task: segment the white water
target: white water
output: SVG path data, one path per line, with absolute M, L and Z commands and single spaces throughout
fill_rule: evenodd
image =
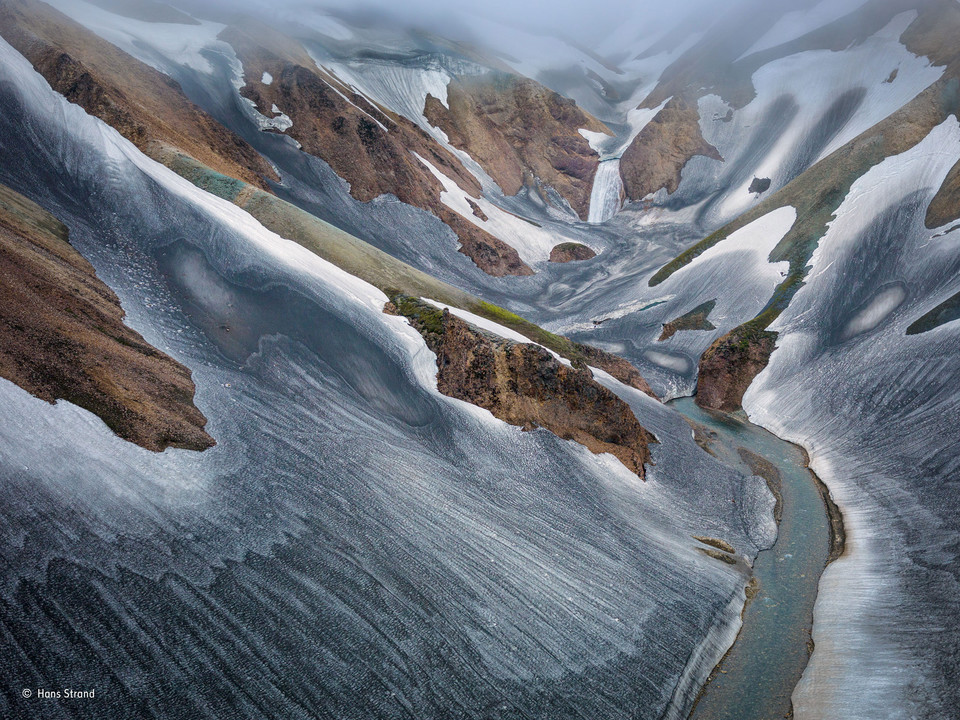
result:
M 623 194 L 623 185 L 619 170 L 620 164 L 620 158 L 600 162 L 595 176 L 591 194 L 588 221 L 592 223 L 602 223 L 616 215 L 621 206 Z

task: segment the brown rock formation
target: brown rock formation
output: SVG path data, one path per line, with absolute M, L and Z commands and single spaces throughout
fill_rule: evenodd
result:
M 655 399 L 659 399 L 634 365 L 625 359 L 619 356 L 589 345 L 574 343 L 575 348 L 584 362 L 599 369 L 603 370 L 619 381 L 640 391 Z
M 706 331 L 716 329 L 714 325 L 707 319 L 717 300 L 711 300 L 696 307 L 686 313 L 663 325 L 663 329 L 658 341 L 664 341 L 673 336 L 676 332 L 686 330 L 702 330 Z
M 454 146 L 467 152 L 488 172 L 506 194 L 514 195 L 525 185 L 534 185 L 537 180 L 554 188 L 583 220 L 587 218 L 592 184 L 600 158 L 579 133 L 580 128 L 611 134 L 608 128 L 568 99 L 527 78 L 500 72 L 492 72 L 485 75 L 459 78 L 449 82 L 447 94 L 448 109 L 435 97 L 428 95 L 424 112 L 430 122 L 444 131 Z
M 925 219 L 925 223 L 928 228 L 937 228 L 960 219 L 960 161 L 949 172 L 942 185 L 928 207 Z
M 682 169 L 693 156 L 700 155 L 719 160 L 723 159 L 715 148 L 704 140 L 700 130 L 697 102 L 688 102 L 681 97 L 675 97 L 669 101 L 632 141 L 621 158 L 620 169 L 626 195 L 630 200 L 637 201 L 665 187 L 668 193 L 675 192 L 680 183 Z
M 695 400 L 699 406 L 727 412 L 735 411 L 741 407 L 743 395 L 755 377 L 767 366 L 770 356 L 775 348 L 776 333 L 764 330 L 755 330 L 749 325 L 741 325 L 715 341 L 706 351 L 701 358 L 699 367 L 697 389 Z
M 0 375 L 45 401 L 67 400 L 98 415 L 116 434 L 154 452 L 173 447 L 203 450 L 215 443 L 204 430 L 206 419 L 193 403 L 195 388 L 188 369 L 154 347 L 123 323 L 124 312 L 116 295 L 97 278 L 93 267 L 68 243 L 68 229 L 40 207 L 6 187 L 0 186 L 0 327 Z
M 277 179 L 269 164 L 249 145 L 190 102 L 175 81 L 129 55 L 46 4 L 35 0 L 4 0 L 0 5 L 0 35 L 30 61 L 56 91 L 113 127 L 145 153 L 156 158 L 164 144 L 176 148 L 219 172 L 268 189 L 263 177 Z
M 443 186 L 418 155 L 454 181 L 467 194 L 477 198 L 482 192 L 479 184 L 458 159 L 412 122 L 360 96 L 331 73 L 318 67 L 296 40 L 259 25 L 248 24 L 226 28 L 219 36 L 233 47 L 242 62 L 247 83 L 240 91 L 266 115 L 275 103 L 294 123 L 285 133 L 299 141 L 304 151 L 322 159 L 349 183 L 351 196 L 365 203 L 384 194 L 393 194 L 401 201 L 430 211 L 452 228 L 462 244 L 460 250 L 491 276 L 528 275 L 534 272 L 521 260 L 516 250 L 442 204 L 440 197 Z M 260 81 L 265 71 L 274 78 L 267 86 Z
M 596 257 L 596 252 L 589 247 L 580 243 L 572 242 L 566 242 L 555 246 L 551 251 L 549 258 L 550 262 L 565 263 L 570 262 L 587 260 Z
M 640 425 L 629 406 L 617 396 L 595 381 L 587 370 L 568 367 L 539 345 L 515 343 L 477 329 L 451 314 L 408 296 L 396 295 L 384 311 L 404 315 L 423 336 L 428 346 L 437 356 L 437 381 L 440 392 L 489 410 L 498 418 L 527 430 L 542 427 L 565 439 L 574 440 L 595 453 L 610 452 L 642 479 L 645 475 L 644 465 L 650 460 L 649 444 L 657 439 Z

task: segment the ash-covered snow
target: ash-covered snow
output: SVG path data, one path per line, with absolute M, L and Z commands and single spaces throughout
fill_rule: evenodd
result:
M 767 368 L 748 390 L 743 402 L 752 419 L 784 437 L 803 443 L 811 451 L 812 463 L 842 509 L 847 536 L 847 552 L 824 572 L 816 606 L 814 630 L 815 652 L 793 699 L 797 718 L 951 717 L 960 703 L 956 681 L 956 656 L 949 649 L 960 645 L 958 585 L 960 510 L 950 489 L 958 473 L 960 412 L 957 322 L 911 337 L 905 330 L 922 312 L 960 287 L 960 247 L 948 235 L 936 240 L 923 223 L 925 208 L 960 155 L 960 125 L 952 116 L 912 150 L 881 162 L 855 183 L 813 256 L 806 284 L 771 328 L 779 332 L 778 346 Z
M 66 402 L 49 405 L 0 380 L 0 403 L 17 422 L 0 424 L 0 547 L 8 549 L 0 574 L 3 674 L 31 687 L 95 687 L 106 699 L 89 712 L 123 718 L 175 708 L 178 716 L 288 718 L 327 714 L 387 718 L 475 713 L 495 706 L 525 717 L 587 716 L 612 718 L 682 714 L 738 622 L 743 573 L 696 552 L 691 534 L 721 535 L 749 555 L 757 551 L 731 498 L 739 495 L 745 479 L 696 447 L 681 416 L 638 393 L 630 398 L 645 426 L 662 437 L 647 484 L 615 461 L 541 431 L 527 433 L 436 393 L 432 354 L 404 320 L 381 313 L 385 295 L 263 227 L 236 206 L 206 194 L 143 155 L 120 135 L 56 94 L 8 44 L 0 40 L 0 95 L 9 112 L 0 116 L 0 176 L 66 221 L 74 244 L 119 295 L 132 328 L 192 369 L 200 406 L 219 445 L 206 452 L 149 452 L 115 437 L 97 417 Z M 0 715 L 16 716 L 22 699 L 0 694 Z
M 552 249 L 559 242 L 557 236 L 545 229 L 499 208 L 483 196 L 475 198 L 470 197 L 451 179 L 420 155 L 416 155 L 419 159 L 443 185 L 445 190 L 441 192 L 441 201 L 465 219 L 513 247 L 526 263 L 537 263 L 547 260 Z M 478 206 L 487 217 L 486 221 L 476 216 L 468 202 L 468 198 Z

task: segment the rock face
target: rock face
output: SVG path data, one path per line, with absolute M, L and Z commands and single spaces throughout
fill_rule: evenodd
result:
M 56 91 L 113 127 L 145 153 L 155 159 L 165 146 L 174 147 L 221 173 L 243 180 L 263 189 L 269 189 L 263 178 L 277 179 L 271 166 L 249 145 L 190 102 L 175 81 L 120 50 L 46 4 L 32 0 L 5 0 L 0 6 L 0 35 L 23 55 Z
M 331 73 L 317 66 L 297 41 L 260 25 L 246 24 L 225 29 L 219 36 L 233 47 L 242 63 L 247 81 L 240 94 L 252 101 L 261 113 L 270 117 L 272 107 L 276 106 L 293 121 L 285 133 L 298 141 L 305 151 L 326 161 L 338 175 L 349 183 L 351 196 L 365 203 L 387 193 L 396 196 L 399 200 L 434 213 L 455 232 L 462 246 L 460 250 L 486 272 L 494 276 L 534 274 L 520 258 L 516 250 L 447 207 L 441 200 L 443 185 L 417 156 L 423 158 L 474 198 L 483 192 L 475 177 L 465 169 L 459 160 L 415 124 L 358 94 Z M 265 72 L 274 78 L 269 85 L 261 82 Z
M 595 381 L 588 370 L 569 367 L 561 363 L 547 350 L 535 344 L 515 343 L 477 329 L 450 313 L 404 295 L 396 295 L 385 310 L 408 318 L 437 357 L 437 384 L 440 392 L 486 409 L 501 420 L 528 430 L 542 427 L 565 439 L 574 440 L 595 453 L 609 452 L 640 477 L 646 476 L 644 466 L 650 459 L 649 444 L 657 441 L 655 437 L 641 426 L 628 405 L 613 393 Z
M 646 125 L 628 147 L 621 158 L 620 169 L 626 195 L 632 201 L 640 200 L 664 187 L 670 193 L 675 192 L 680 182 L 682 169 L 693 156 L 702 155 L 717 160 L 723 159 L 715 148 L 704 140 L 700 130 L 697 104 L 688 102 L 681 97 L 675 97 L 666 103 L 662 110 Z
M 549 258 L 551 262 L 563 263 L 587 260 L 596 257 L 596 253 L 589 247 L 580 243 L 572 242 L 568 242 L 559 244 L 552 249 Z
M 925 222 L 927 228 L 937 228 L 960 219 L 960 161 L 949 172 L 942 185 L 928 207 Z
M 767 365 L 775 347 L 776 333 L 769 331 L 752 329 L 749 325 L 742 325 L 715 341 L 705 352 L 700 361 L 695 402 L 701 407 L 730 412 L 740 409 L 744 393 L 754 379 Z
M 611 134 L 608 128 L 568 99 L 527 78 L 500 72 L 492 72 L 485 75 L 459 78 L 451 81 L 447 89 L 447 108 L 434 96 L 427 96 L 424 113 L 430 122 L 444 131 L 454 146 L 467 152 L 488 172 L 506 194 L 514 195 L 525 186 L 532 187 L 538 182 L 551 186 L 564 198 L 581 219 L 587 219 L 593 179 L 599 163 L 599 156 L 579 132 L 581 128 L 596 132 Z
M 673 336 L 676 332 L 686 330 L 702 330 L 707 331 L 716 329 L 714 325 L 707 319 L 717 300 L 711 300 L 696 307 L 675 319 L 663 324 L 663 329 L 658 341 L 664 341 Z
M 123 323 L 124 312 L 116 295 L 98 279 L 92 266 L 69 244 L 67 228 L 33 202 L 0 185 L 0 328 L 0 375 L 45 401 L 67 400 L 98 415 L 118 435 L 150 450 L 160 451 L 168 447 L 204 450 L 215 442 L 204 430 L 206 419 L 193 403 L 195 388 L 188 369 L 154 347 Z
M 771 178 L 762 178 L 754 177 L 748 189 L 748 193 L 760 195 L 769 190 L 771 183 Z

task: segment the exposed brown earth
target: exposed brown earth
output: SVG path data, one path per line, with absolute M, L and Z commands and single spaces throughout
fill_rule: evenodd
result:
M 679 331 L 690 330 L 698 330 L 707 331 L 717 329 L 707 318 L 715 305 L 716 300 L 711 300 L 696 307 L 686 313 L 663 325 L 663 329 L 658 341 L 665 341 Z
M 621 158 L 620 171 L 627 197 L 634 201 L 640 200 L 662 188 L 666 188 L 668 193 L 675 192 L 680 182 L 682 169 L 693 156 L 701 155 L 717 160 L 723 159 L 715 148 L 703 139 L 699 124 L 699 112 L 696 102 L 688 102 L 681 97 L 675 97 L 669 101 L 643 129 L 631 143 Z
M 299 141 L 304 151 L 324 160 L 350 185 L 350 194 L 364 203 L 389 193 L 403 202 L 430 211 L 453 229 L 463 246 L 459 249 L 487 273 L 495 276 L 532 274 L 515 249 L 451 210 L 440 201 L 443 186 L 417 154 L 455 182 L 467 194 L 478 198 L 482 191 L 475 177 L 465 169 L 459 160 L 414 123 L 362 97 L 332 74 L 318 67 L 297 41 L 261 25 L 252 23 L 226 28 L 219 36 L 233 47 L 242 63 L 247 83 L 240 92 L 268 117 L 274 103 L 294 122 L 284 133 Z M 268 86 L 260 81 L 265 71 L 274 78 Z
M 0 5 L 0 35 L 30 61 L 56 91 L 113 127 L 145 153 L 155 159 L 163 145 L 175 147 L 221 173 L 240 179 L 267 190 L 263 177 L 277 179 L 270 165 L 249 145 L 190 102 L 175 81 L 129 55 L 46 4 L 35 0 L 4 0 Z
M 593 179 L 599 162 L 599 156 L 579 132 L 579 128 L 611 134 L 606 126 L 570 100 L 530 79 L 507 73 L 491 72 L 485 75 L 456 78 L 447 87 L 447 108 L 435 97 L 428 95 L 424 112 L 430 122 L 444 131 L 454 146 L 467 152 L 486 170 L 506 194 L 514 195 L 525 186 L 534 186 L 538 181 L 554 188 L 583 220 L 587 218 Z
M 549 258 L 551 262 L 563 263 L 587 260 L 596 257 L 596 252 L 589 247 L 580 243 L 571 242 L 562 243 L 552 248 Z
M 96 414 L 118 435 L 149 450 L 160 451 L 170 446 L 203 451 L 215 442 L 205 431 L 206 419 L 193 403 L 195 389 L 189 369 L 155 348 L 123 323 L 124 312 L 116 295 L 96 277 L 94 268 L 68 243 L 68 229 L 48 212 L 4 186 L 0 186 L 0 329 L 0 375 L 47 402 L 65 399 Z
M 763 330 L 751 336 L 740 326 L 717 340 L 705 351 L 700 361 L 695 401 L 699 406 L 727 412 L 735 411 L 741 407 L 743 395 L 753 380 L 767 365 L 775 346 L 776 334 Z
M 486 409 L 499 419 L 527 430 L 543 427 L 564 439 L 576 441 L 595 453 L 611 453 L 640 478 L 645 477 L 645 464 L 650 461 L 649 444 L 657 442 L 655 437 L 641 426 L 629 406 L 616 395 L 595 381 L 588 370 L 569 367 L 561 363 L 549 352 L 538 345 L 512 342 L 480 330 L 451 314 L 408 296 L 395 295 L 384 311 L 405 316 L 424 338 L 428 346 L 437 356 L 437 383 L 439 392 Z

